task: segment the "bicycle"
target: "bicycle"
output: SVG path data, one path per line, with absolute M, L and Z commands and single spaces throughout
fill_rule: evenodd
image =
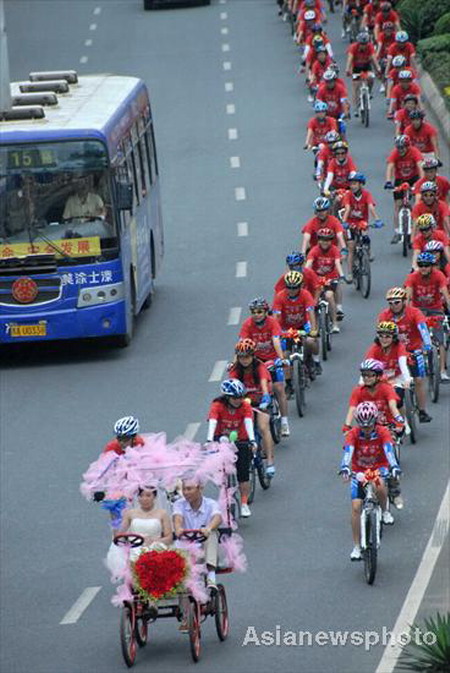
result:
M 377 570 L 378 556 L 378 552 L 381 543 L 382 529 L 382 511 L 379 502 L 375 486 L 379 485 L 381 478 L 378 471 L 369 469 L 364 472 L 352 473 L 352 477 L 355 477 L 361 484 L 364 490 L 364 499 L 362 507 L 360 520 L 361 524 L 361 537 L 360 542 L 364 563 L 364 571 L 366 582 L 371 585 L 374 582 Z
M 250 505 L 254 500 L 256 489 L 256 481 L 258 480 L 262 489 L 267 491 L 271 485 L 271 478 L 267 474 L 267 461 L 263 453 L 261 445 L 261 438 L 258 432 L 256 432 L 257 438 L 258 446 L 256 451 L 253 456 L 250 468 L 250 492 L 248 498 L 248 504 Z
M 347 20 L 346 32 L 347 34 L 349 43 L 353 43 L 356 42 L 357 36 L 360 31 L 361 18 L 360 13 L 357 8 L 352 9 L 349 17 Z
M 437 315 L 431 315 L 426 317 L 426 322 L 430 333 L 431 343 L 431 349 L 427 352 L 425 360 L 426 364 L 426 369 L 428 381 L 428 388 L 431 399 L 433 403 L 437 403 L 439 399 L 440 387 L 440 373 L 441 369 L 440 362 L 439 343 L 435 335 L 435 330 L 438 326 L 441 318 Z
M 397 230 L 400 236 L 402 247 L 402 256 L 407 258 L 408 252 L 412 245 L 412 207 L 411 203 L 412 195 L 410 184 L 406 182 L 393 189 L 394 193 L 401 194 L 402 198 L 402 203 L 398 213 L 397 224 Z
M 409 429 L 409 437 L 411 444 L 416 444 L 417 440 L 417 426 L 418 408 L 414 380 L 411 381 L 409 388 L 404 390 L 404 400 L 405 414 Z
M 353 74 L 353 79 L 358 81 L 358 107 L 362 124 L 366 128 L 368 128 L 370 119 L 370 95 L 369 78 L 371 77 L 371 73 L 367 72 L 362 72 L 357 74 Z
M 268 409 L 270 416 L 270 430 L 273 440 L 275 444 L 279 444 L 281 440 L 281 413 L 278 401 L 275 394 L 272 394 L 270 403 Z M 268 361 L 264 364 L 266 364 L 268 371 L 272 374 L 277 368 L 273 361 Z
M 332 350 L 331 334 L 332 324 L 328 302 L 323 293 L 328 286 L 324 286 L 320 296 L 317 309 L 318 313 L 318 321 L 322 360 L 327 361 L 328 357 L 328 352 Z
M 290 351 L 289 359 L 291 364 L 292 382 L 295 398 L 297 411 L 299 416 L 303 417 L 305 413 L 306 401 L 306 389 L 308 386 L 308 369 L 306 363 L 306 355 L 304 343 L 305 332 L 301 330 L 290 329 L 282 335 L 286 340 L 287 351 Z

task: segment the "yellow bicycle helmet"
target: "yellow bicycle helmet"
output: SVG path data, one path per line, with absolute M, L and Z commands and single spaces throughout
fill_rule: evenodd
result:
M 396 324 L 391 321 L 381 321 L 377 326 L 376 330 L 378 335 L 382 334 L 386 334 L 392 336 L 393 338 L 398 336 L 398 328 Z
M 400 299 L 405 300 L 407 295 L 405 288 L 401 287 L 393 287 L 388 290 L 386 294 L 386 299 L 389 301 L 395 299 Z
M 436 221 L 434 217 L 431 213 L 427 213 L 420 215 L 417 219 L 417 225 L 418 229 L 427 229 L 435 226 L 436 225 Z
M 284 278 L 285 286 L 289 289 L 296 289 L 300 287 L 303 281 L 303 274 L 298 271 L 290 271 L 285 274 Z

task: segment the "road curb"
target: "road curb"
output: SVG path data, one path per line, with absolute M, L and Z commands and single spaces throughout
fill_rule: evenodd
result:
M 430 106 L 436 117 L 447 144 L 449 144 L 450 132 L 450 115 L 446 106 L 443 98 L 431 77 L 419 63 L 417 69 L 419 74 L 419 78 L 424 97 L 428 105 Z

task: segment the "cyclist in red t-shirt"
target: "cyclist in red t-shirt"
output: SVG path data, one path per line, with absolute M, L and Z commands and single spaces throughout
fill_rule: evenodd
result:
M 395 138 L 395 149 L 387 156 L 386 180 L 384 186 L 385 189 L 392 189 L 406 182 L 412 187 L 417 180 L 423 176 L 423 171 L 421 166 L 423 158 L 421 154 L 417 148 L 411 147 L 411 143 L 409 137 L 405 135 L 400 135 Z M 394 190 L 393 194 L 394 200 L 394 235 L 391 241 L 392 245 L 398 243 L 400 239 L 400 235 L 398 231 L 398 215 L 403 197 L 403 194 Z
M 245 385 L 237 379 L 230 378 L 222 382 L 221 387 L 222 395 L 214 399 L 210 407 L 208 415 L 208 423 L 207 442 L 219 441 L 222 436 L 229 437 L 231 432 L 237 432 L 238 436 L 236 444 L 237 450 L 236 472 L 242 502 L 241 515 L 246 518 L 252 514 L 248 506 L 248 498 L 250 491 L 249 471 L 252 458 L 252 451 L 257 447 L 254 431 L 252 404 L 244 399 L 246 392 Z
M 390 101 L 392 88 L 400 83 L 400 73 L 404 71 L 408 71 L 412 74 L 413 80 L 417 80 L 417 72 L 411 67 L 405 65 L 406 61 L 404 56 L 399 55 L 394 57 L 391 67 L 386 71 L 387 84 L 386 97 Z
M 331 69 L 327 69 L 324 74 L 322 83 L 319 86 L 317 91 L 316 98 L 325 102 L 328 104 L 328 114 L 338 120 L 348 116 L 349 114 L 349 105 L 345 86 L 337 82 L 337 73 Z
M 436 128 L 428 122 L 424 122 L 425 113 L 421 110 L 416 110 L 409 113 L 409 117 L 411 122 L 405 129 L 405 134 L 410 138 L 412 146 L 416 147 L 422 153 L 424 160 L 432 158 L 439 159 L 439 153 L 438 136 Z
M 376 56 L 380 65 L 382 79 L 382 83 L 380 87 L 380 93 L 385 92 L 385 81 L 386 71 L 387 53 L 388 49 L 395 40 L 395 25 L 391 22 L 386 22 L 382 24 L 382 30 L 379 34 L 377 42 L 376 52 Z
M 413 73 L 408 69 L 400 70 L 398 77 L 399 83 L 392 87 L 390 91 L 390 98 L 389 109 L 387 115 L 387 119 L 393 119 L 396 112 L 400 110 L 403 106 L 403 101 L 408 94 L 413 94 L 418 97 L 420 96 L 421 92 L 420 86 L 412 80 L 414 80 Z
M 330 314 L 333 325 L 332 329 L 332 333 L 339 333 L 338 319 L 342 319 L 344 315 L 342 304 L 342 292 L 339 281 L 344 279 L 339 250 L 332 242 L 334 238 L 334 232 L 329 228 L 324 228 L 317 231 L 318 244 L 310 249 L 307 257 L 306 268 L 312 268 L 323 281 L 324 287 L 325 297 L 329 304 Z
M 250 338 L 256 343 L 255 356 L 264 362 L 274 361 L 275 369 L 272 373 L 273 387 L 280 407 L 281 417 L 281 432 L 282 436 L 288 437 L 290 433 L 288 419 L 288 406 L 284 386 L 284 374 L 283 370 L 284 360 L 284 355 L 281 343 L 281 327 L 277 319 L 269 315 L 269 304 L 263 297 L 257 297 L 249 303 L 250 316 L 242 324 L 239 336 L 242 339 Z
M 309 89 L 308 102 L 312 103 L 318 88 L 321 82 L 324 73 L 332 62 L 331 58 L 326 51 L 325 46 L 321 46 L 316 49 L 316 58 L 311 65 L 307 63 L 306 70 L 306 78 Z
M 401 109 L 397 111 L 394 115 L 395 131 L 395 136 L 403 135 L 406 127 L 410 124 L 410 120 L 409 113 L 416 109 L 420 109 L 419 99 L 416 95 L 412 94 L 407 94 L 403 100 L 403 105 Z
M 286 271 L 300 271 L 303 275 L 303 288 L 307 290 L 313 297 L 314 301 L 314 305 L 316 305 L 321 289 L 321 284 L 317 275 L 312 269 L 304 269 L 305 255 L 298 251 L 292 251 L 286 258 L 287 269 L 280 277 L 277 281 L 274 287 L 274 300 L 277 293 L 285 289 L 285 277 Z
M 440 201 L 437 196 L 437 187 L 436 183 L 430 182 L 423 182 L 420 189 L 421 199 L 413 206 L 412 215 L 414 227 L 414 232 L 416 226 L 417 218 L 421 215 L 428 213 L 432 214 L 436 223 L 437 230 L 441 230 L 449 236 L 450 234 L 449 207 L 445 201 Z
M 357 427 L 350 428 L 345 436 L 344 453 L 341 463 L 339 473 L 346 482 L 351 479 L 351 491 L 352 507 L 351 522 L 353 541 L 354 546 L 350 555 L 351 561 L 359 561 L 363 558 L 360 544 L 361 530 L 361 514 L 362 506 L 365 496 L 361 481 L 358 478 L 360 473 L 364 474 L 367 470 L 376 471 L 373 482 L 382 510 L 382 520 L 385 525 L 391 525 L 395 522 L 393 516 L 388 507 L 388 490 L 386 482 L 390 473 L 389 490 L 394 497 L 394 503 L 400 510 L 403 506 L 398 480 L 401 472 L 396 459 L 390 432 L 378 422 L 378 410 L 376 404 L 371 401 L 366 401 L 357 405 L 354 416 Z
M 427 244 L 431 241 L 437 241 L 442 243 L 442 251 L 445 259 L 450 263 L 450 239 L 444 231 L 436 229 L 436 221 L 434 217 L 431 213 L 424 213 L 417 218 L 416 225 L 417 232 L 413 239 L 412 243 L 413 251 L 412 266 L 415 271 L 418 268 L 416 263 L 418 255 L 426 250 Z
M 419 309 L 406 305 L 406 290 L 402 287 L 393 287 L 388 290 L 386 296 L 389 306 L 378 315 L 378 322 L 387 321 L 393 322 L 398 326 L 400 340 L 405 346 L 412 361 L 410 365 L 411 374 L 414 378 L 419 412 L 419 421 L 423 423 L 433 420 L 426 411 L 425 361 L 422 350 L 429 351 L 431 348 L 431 340 L 425 317 Z
M 332 117 L 327 115 L 328 105 L 322 101 L 316 101 L 314 105 L 315 116 L 309 120 L 307 127 L 307 132 L 305 140 L 304 149 L 311 150 L 315 147 L 318 147 L 320 143 L 323 143 L 326 135 L 329 131 L 337 131 L 338 129 L 336 120 Z
M 399 409 L 403 416 L 404 389 L 409 388 L 413 380 L 410 373 L 407 362 L 408 358 L 408 353 L 403 343 L 399 342 L 399 333 L 397 325 L 391 321 L 383 321 L 377 324 L 375 342 L 370 346 L 365 355 L 365 359 L 374 359 L 383 363 L 384 369 L 384 377 L 389 384 L 393 386 L 400 400 L 399 405 Z
M 387 59 L 387 69 L 389 69 L 392 61 L 395 57 L 400 55 L 405 58 L 405 65 L 415 67 L 415 49 L 413 44 L 409 40 L 408 32 L 402 30 L 396 31 L 394 43 L 388 48 Z
M 375 40 L 378 41 L 379 34 L 382 29 L 382 25 L 387 22 L 393 23 L 397 31 L 401 29 L 400 22 L 400 18 L 398 13 L 392 9 L 392 4 L 389 2 L 382 2 L 380 5 L 380 11 L 375 15 L 374 28 L 374 32 Z
M 328 196 L 331 190 L 348 189 L 349 185 L 348 177 L 350 173 L 357 170 L 356 166 L 348 151 L 348 143 L 344 141 L 337 141 L 332 148 L 334 157 L 329 163 L 327 175 L 323 188 L 323 193 Z M 335 208 L 339 205 L 335 201 Z
M 331 131 L 326 134 L 323 143 L 319 146 L 319 150 L 316 156 L 316 163 L 315 178 L 318 184 L 318 187 L 321 192 L 324 180 L 328 171 L 328 165 L 333 157 L 332 147 L 334 143 L 342 139 L 337 131 Z
M 430 159 L 426 159 L 422 165 L 424 176 L 415 185 L 413 191 L 416 197 L 416 204 L 421 198 L 420 188 L 424 182 L 432 182 L 436 184 L 437 190 L 437 196 L 439 200 L 442 200 L 448 203 L 450 195 L 450 182 L 446 176 L 437 175 L 437 170 L 440 164 L 440 162 L 435 158 Z
M 352 77 L 352 85 L 354 113 L 355 116 L 359 116 L 358 105 L 360 81 L 358 75 L 363 72 L 371 73 L 371 77 L 368 81 L 370 91 L 372 91 L 373 83 L 373 78 L 380 70 L 379 64 L 376 56 L 374 46 L 370 41 L 370 35 L 366 32 L 360 32 L 357 37 L 357 41 L 351 44 L 347 50 L 348 56 L 346 66 L 346 72 L 347 76 Z
M 379 228 L 384 225 L 379 219 L 375 209 L 375 202 L 370 192 L 362 187 L 366 181 L 364 174 L 357 172 L 352 172 L 349 176 L 349 189 L 345 194 L 342 200 L 342 205 L 344 209 L 342 216 L 342 221 L 347 227 L 348 251 L 347 266 L 348 270 L 346 281 L 350 284 L 353 280 L 352 270 L 355 245 L 355 234 L 356 230 L 364 231 L 368 245 L 370 246 L 370 239 L 367 233 L 369 219 L 374 220 L 374 227 Z
M 246 388 L 246 397 L 250 399 L 256 418 L 257 427 L 261 435 L 262 448 L 267 458 L 267 476 L 271 478 L 275 475 L 274 456 L 274 445 L 270 430 L 270 418 L 267 409 L 271 401 L 272 380 L 271 375 L 264 363 L 255 357 L 256 343 L 250 339 L 240 339 L 236 345 L 235 350 L 235 360 L 229 371 L 229 377 L 240 380 Z
M 138 419 L 132 416 L 127 416 L 117 420 L 114 426 L 114 431 L 116 438 L 112 440 L 104 447 L 103 452 L 114 451 L 118 456 L 123 455 L 128 447 L 143 446 L 145 441 L 138 435 L 139 431 L 139 423 Z
M 331 204 L 330 200 L 326 197 L 317 197 L 313 204 L 315 216 L 308 221 L 304 226 L 302 230 L 303 236 L 301 251 L 304 255 L 312 247 L 317 244 L 317 233 L 320 229 L 327 228 L 331 229 L 335 235 L 333 242 L 341 251 L 346 249 L 343 226 L 338 218 L 330 214 Z

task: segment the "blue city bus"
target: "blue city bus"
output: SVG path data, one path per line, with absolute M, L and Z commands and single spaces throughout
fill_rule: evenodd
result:
M 30 81 L 11 84 L 13 108 L 0 119 L 0 343 L 70 339 L 113 336 L 120 345 L 128 345 L 132 337 L 135 318 L 142 308 L 149 306 L 154 290 L 154 281 L 160 267 L 164 249 L 157 156 L 149 95 L 144 82 L 136 78 L 110 75 L 78 76 L 73 70 L 55 73 L 30 73 Z

